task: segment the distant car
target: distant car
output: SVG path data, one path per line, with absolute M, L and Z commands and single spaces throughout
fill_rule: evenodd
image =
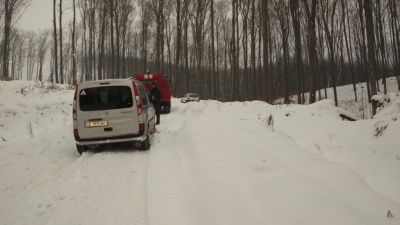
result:
M 184 97 L 181 98 L 181 102 L 184 103 L 192 101 L 195 101 L 199 102 L 199 96 L 197 94 L 193 93 L 186 93 Z
M 73 125 L 77 151 L 81 154 L 93 146 L 106 143 L 127 142 L 135 142 L 140 143 L 140 148 L 146 150 L 150 148 L 149 136 L 155 134 L 155 110 L 149 100 L 145 89 L 140 81 L 128 79 L 116 79 L 112 80 L 103 80 L 87 82 L 77 85 L 74 96 L 73 111 Z

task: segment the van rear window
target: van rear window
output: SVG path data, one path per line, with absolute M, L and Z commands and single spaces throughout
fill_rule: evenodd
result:
M 154 80 L 140 80 L 141 83 L 145 86 L 152 86 L 154 82 L 157 82 Z
M 133 106 L 132 91 L 129 86 L 107 86 L 105 87 L 100 87 L 88 88 L 80 90 L 79 95 L 79 106 L 81 111 L 88 111 L 107 110 L 114 109 L 129 108 Z

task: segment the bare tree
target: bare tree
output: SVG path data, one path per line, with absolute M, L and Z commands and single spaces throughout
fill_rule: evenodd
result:
M 38 69 L 37 80 L 42 81 L 43 81 L 43 66 L 47 52 L 49 46 L 48 43 L 48 38 L 49 32 L 48 30 L 44 30 L 40 32 L 37 39 L 37 55 Z
M 30 32 L 26 34 L 27 38 L 27 44 L 26 49 L 27 47 L 26 66 L 26 74 L 27 80 L 33 80 L 33 72 L 35 63 L 36 53 L 35 43 L 36 41 L 36 34 L 32 32 Z
M 120 70 L 119 69 L 120 77 L 123 78 L 129 76 L 128 72 L 131 72 L 126 70 L 127 64 L 127 52 L 128 44 L 127 42 L 129 34 L 129 30 L 133 19 L 131 19 L 131 15 L 134 14 L 134 8 L 131 2 L 132 1 L 125 0 L 121 1 L 120 1 L 118 9 L 119 19 L 118 25 L 119 41 L 119 45 L 121 46 L 119 50 L 119 56 L 120 60 L 119 64 Z
M 284 92 L 283 97 L 284 97 L 284 101 L 285 105 L 290 103 L 289 96 L 289 15 L 289 6 L 285 1 L 281 1 L 277 0 L 279 1 L 273 1 L 273 13 L 279 24 L 279 33 L 280 31 L 283 59 L 283 65 L 282 72 L 283 70 L 284 89 L 283 87 Z
M 4 8 L 5 4 L 4 3 L 5 0 L 1 0 L 0 3 L 0 20 L 3 20 L 3 17 L 5 12 L 3 11 L 5 11 Z M 2 22 L 1 24 L 0 22 L 0 28 L 4 27 L 3 26 Z
M 371 0 L 364 0 L 364 7 L 366 22 L 366 26 L 368 45 L 368 72 L 370 81 L 371 91 L 371 95 L 373 96 L 377 94 L 376 81 L 377 67 L 375 55 L 375 36 L 373 20 L 373 15 L 371 5 Z M 376 101 L 372 101 L 372 115 L 376 115 L 376 109 L 377 105 Z
M 342 12 L 342 19 L 343 29 L 346 47 L 347 54 L 350 68 L 351 72 L 351 78 L 353 86 L 353 89 L 355 97 L 355 101 L 357 101 L 357 91 L 355 75 L 354 70 L 353 61 L 353 57 L 351 45 L 351 34 L 349 20 L 349 7 L 346 7 L 346 2 L 343 0 L 341 0 Z
M 366 33 L 366 28 L 364 13 L 364 1 L 362 0 L 357 0 L 357 3 L 360 27 L 359 28 L 359 32 L 361 36 L 359 41 L 360 54 L 363 62 L 362 69 L 363 69 L 365 74 L 366 74 L 366 78 L 368 98 L 369 103 L 371 103 L 371 99 L 372 95 L 371 95 L 370 74 L 368 71 L 368 58 L 367 54 Z
M 182 36 L 183 42 L 183 63 L 185 78 L 186 90 L 190 90 L 192 82 L 189 81 L 190 77 L 189 68 L 190 67 L 189 62 L 189 28 L 190 20 L 189 22 L 190 12 L 190 7 L 189 9 L 192 0 L 183 0 L 182 15 L 182 20 L 183 32 Z
M 389 5 L 390 17 L 391 17 L 390 21 L 392 37 L 392 44 L 394 48 L 394 54 L 393 52 L 394 57 L 394 61 L 395 68 L 394 66 L 395 71 L 398 71 L 400 71 L 400 23 L 400 19 L 397 12 L 397 1 L 395 0 L 389 0 Z M 398 83 L 398 89 L 400 92 L 400 77 L 398 72 L 396 74 L 396 75 Z
M 111 55 L 111 78 L 115 78 L 115 50 L 114 31 L 114 25 L 115 21 L 114 8 L 114 0 L 108 0 L 108 4 L 107 6 L 110 13 L 110 31 L 111 39 L 110 37 Z
M 302 49 L 301 32 L 299 0 L 290 0 L 290 8 L 292 19 L 292 24 L 294 32 L 295 40 L 296 69 L 297 75 L 297 100 L 299 104 L 302 104 L 304 97 L 303 75 L 303 70 Z
M 269 57 L 268 50 L 269 42 L 268 37 L 269 33 L 268 26 L 268 1 L 262 1 L 261 5 L 262 7 L 262 22 L 263 28 L 262 32 L 263 48 L 263 63 L 264 85 L 265 90 L 264 92 L 264 96 L 266 100 L 266 101 L 271 103 L 272 99 L 270 98 L 272 97 L 270 93 L 272 82 L 270 82 L 269 71 L 268 67 Z
M 144 1 L 140 1 L 140 9 L 141 29 L 141 48 L 140 52 L 141 52 L 140 56 L 142 60 L 141 65 L 141 71 L 144 71 L 148 69 L 148 45 L 150 36 L 149 33 L 150 28 L 149 26 L 152 21 L 151 13 L 150 5 L 148 1 L 142 0 Z
M 12 31 L 13 21 L 16 18 L 18 18 L 18 13 L 23 13 L 26 6 L 30 4 L 30 0 L 4 0 L 4 28 L 2 48 L 2 75 L 6 78 L 10 77 L 9 76 L 9 64 L 10 48 Z
M 73 0 L 73 15 L 72 34 L 72 38 L 71 36 L 72 42 L 71 44 L 72 50 L 71 54 L 72 58 L 72 84 L 76 84 L 77 83 L 77 79 L 76 60 L 76 7 L 75 0 Z
M 97 68 L 98 72 L 98 79 L 104 79 L 106 78 L 104 73 L 106 72 L 104 71 L 105 65 L 105 51 L 106 33 L 107 27 L 106 27 L 108 12 L 105 2 L 106 1 L 101 1 L 100 3 L 98 15 L 99 21 L 99 33 L 98 48 L 99 56 Z
M 316 78 L 317 80 L 318 63 L 318 59 L 316 47 L 317 38 L 316 37 L 316 20 L 317 8 L 318 0 L 311 0 L 311 6 L 307 0 L 302 0 L 306 12 L 307 22 L 307 37 L 308 53 L 309 59 L 310 75 L 309 79 L 310 83 L 310 97 L 309 102 L 313 104 L 316 100 L 316 93 L 317 85 Z
M 54 71 L 55 73 L 54 76 L 56 78 L 51 80 L 56 82 L 54 83 L 59 83 L 58 76 L 58 43 L 57 38 L 58 40 L 57 33 L 56 16 L 56 0 L 53 0 L 53 38 L 54 48 L 53 46 L 54 52 Z
M 384 26 L 383 19 L 383 15 L 381 15 L 385 12 L 382 12 L 381 0 L 376 0 L 376 22 L 378 29 L 377 28 L 379 35 L 377 35 L 379 48 L 381 60 L 381 64 L 382 70 L 381 69 L 382 82 L 384 86 L 384 94 L 387 94 L 387 85 L 386 78 L 388 70 L 387 67 L 387 62 L 386 45 L 385 43 L 386 41 L 384 33 L 385 28 L 382 26 Z
M 151 4 L 153 11 L 154 14 L 156 18 L 156 35 L 156 44 L 155 42 L 156 48 L 156 53 L 155 57 L 156 69 L 159 72 L 164 72 L 164 28 L 165 24 L 164 5 L 164 0 L 151 0 Z
M 23 32 L 17 29 L 13 29 L 12 31 L 10 47 L 10 55 L 11 65 L 10 70 L 11 68 L 10 74 L 10 78 L 14 80 L 15 79 L 20 79 L 22 76 L 22 64 L 24 59 L 22 57 L 23 51 L 24 53 L 24 48 L 25 36 Z
M 256 11 L 255 0 L 251 0 L 251 32 L 250 30 L 251 36 L 251 49 L 250 53 L 251 55 L 250 59 L 251 65 L 251 74 L 253 82 L 252 83 L 252 88 L 253 92 L 252 95 L 252 99 L 256 99 L 256 53 L 256 32 L 255 28 L 256 16 Z
M 62 17 L 63 13 L 62 4 L 62 0 L 59 0 L 59 34 L 60 58 L 60 71 L 59 73 L 60 77 L 60 81 L 63 85 L 64 82 L 63 65 L 63 38 L 62 33 L 63 35 Z
M 216 71 L 215 54 L 215 34 L 214 29 L 215 25 L 214 20 L 214 0 L 211 0 L 210 5 L 210 17 L 211 35 L 210 33 L 211 39 L 211 76 L 213 79 L 213 86 L 210 81 L 210 87 L 211 89 L 212 85 L 214 88 L 212 92 L 212 96 L 215 100 L 217 97 L 217 88 L 218 84 L 216 75 Z
M 242 39 L 243 59 L 242 57 L 243 65 L 243 72 L 242 81 L 239 82 L 244 84 L 242 86 L 244 90 L 245 91 L 241 92 L 243 96 L 242 100 L 248 100 L 249 93 L 248 93 L 250 88 L 249 87 L 249 53 L 248 49 L 249 39 L 249 19 L 251 7 L 250 8 L 251 2 L 250 0 L 243 0 L 245 1 L 240 1 L 239 4 L 238 4 L 242 20 Z
M 336 30 L 341 28 L 335 24 L 337 15 L 337 8 L 338 0 L 325 0 L 321 5 L 322 20 L 328 49 L 328 54 L 329 56 L 331 69 L 330 72 L 333 88 L 335 105 L 338 106 L 338 101 L 336 85 L 337 87 L 337 72 L 336 68 L 337 64 L 336 57 L 337 51 L 336 44 L 336 40 L 340 40 L 338 37 L 340 31 Z
M 206 17 L 208 10 L 209 0 L 195 0 L 193 7 L 194 12 L 193 17 L 193 27 L 194 49 L 196 60 L 196 75 L 195 81 L 197 89 L 199 93 L 204 96 L 205 84 L 206 83 L 203 76 L 203 62 L 205 38 L 205 31 Z
M 175 64 L 174 79 L 173 78 L 174 86 L 174 90 L 173 92 L 176 96 L 178 87 L 177 82 L 181 82 L 181 67 L 180 63 L 182 51 L 181 49 L 182 41 L 182 7 L 181 0 L 176 0 L 176 43 Z

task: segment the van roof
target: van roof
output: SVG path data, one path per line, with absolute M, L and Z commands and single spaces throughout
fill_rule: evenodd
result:
M 80 83 L 79 86 L 88 87 L 92 87 L 97 86 L 110 84 L 115 85 L 124 85 L 132 83 L 132 81 L 136 83 L 138 82 L 137 80 L 125 79 L 103 79 L 105 80 L 88 81 Z
M 163 74 L 135 74 L 133 77 L 139 80 L 157 80 L 160 84 L 161 82 L 162 81 L 166 81 L 167 79 L 167 77 Z

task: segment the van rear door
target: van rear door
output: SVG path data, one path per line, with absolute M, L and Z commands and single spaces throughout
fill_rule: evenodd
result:
M 108 84 L 100 86 L 83 86 L 78 90 L 77 107 L 77 119 L 79 135 L 81 139 L 103 138 L 139 134 L 139 119 L 136 104 L 136 100 L 133 96 L 133 88 L 130 82 L 125 85 L 118 85 Z

